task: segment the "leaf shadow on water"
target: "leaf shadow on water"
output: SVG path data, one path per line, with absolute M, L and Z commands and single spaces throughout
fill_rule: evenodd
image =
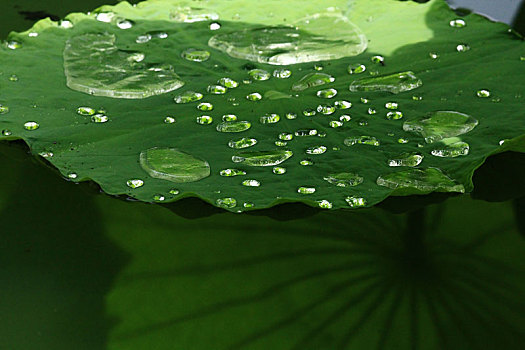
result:
M 34 161 L 28 154 L 25 145 L 0 143 L 0 158 L 3 165 L 0 169 L 0 215 L 2 226 L 0 233 L 0 312 L 2 316 L 0 330 L 1 347 L 7 349 L 87 349 L 103 349 L 107 339 L 108 331 L 115 321 L 106 317 L 104 306 L 104 297 L 111 285 L 112 280 L 127 260 L 126 256 L 104 236 L 105 230 L 100 213 L 90 197 L 86 196 L 79 187 L 64 181 L 54 173 Z

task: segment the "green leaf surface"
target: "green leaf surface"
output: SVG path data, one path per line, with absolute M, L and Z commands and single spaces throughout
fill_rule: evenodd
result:
M 193 196 L 232 211 L 252 210 L 286 202 L 300 202 L 325 208 L 372 206 L 391 195 L 471 191 L 473 171 L 490 155 L 505 150 L 523 151 L 521 139 L 525 129 L 522 86 L 524 76 L 523 41 L 508 32 L 508 27 L 473 14 L 463 18 L 467 26 L 452 22 L 459 17 L 440 0 L 420 4 L 392 1 L 335 1 L 329 5 L 316 1 L 244 1 L 239 7 L 230 1 L 200 2 L 197 10 L 192 2 L 159 0 L 140 3 L 135 7 L 124 2 L 112 7 L 105 6 L 91 14 L 71 14 L 66 22 L 39 21 L 29 32 L 12 33 L 0 51 L 0 104 L 6 107 L 0 118 L 1 139 L 21 139 L 72 181 L 94 180 L 108 194 L 125 195 L 147 202 L 167 202 Z M 240 41 L 229 41 L 233 46 L 208 46 L 211 36 L 238 32 L 274 41 L 261 27 L 287 37 L 299 47 L 298 54 L 285 56 L 300 62 L 314 54 L 329 60 L 283 65 L 260 63 L 260 57 L 239 58 L 226 50 L 239 50 Z M 429 143 L 413 125 L 434 124 L 442 111 L 471 116 L 476 122 L 474 128 L 462 127 L 459 118 L 447 121 L 447 138 Z M 203 94 L 203 99 L 189 103 L 174 103 L 174 99 L 190 90 Z M 140 154 L 172 155 L 150 161 L 158 170 L 144 168 Z M 336 176 L 363 178 L 356 186 L 328 180 Z M 207 173 L 204 164 L 209 166 L 210 176 L 179 176 L 181 171 Z M 307 88 L 291 89 L 304 77 L 310 74 Z M 286 45 L 270 50 L 270 55 L 287 54 Z M 173 161 L 174 154 L 187 154 L 182 161 Z M 221 93 L 218 81 L 232 87 Z M 343 100 L 352 103 L 352 108 L 342 110 Z M 236 87 L 221 78 L 231 78 L 240 85 Z M 234 124 L 232 114 L 246 124 Z M 367 37 L 368 49 L 364 50 L 362 38 Z M 331 58 L 345 51 L 348 57 Z M 298 30 L 284 25 L 296 23 Z M 157 176 L 159 168 L 169 172 Z M 364 73 L 354 69 L 365 65 Z

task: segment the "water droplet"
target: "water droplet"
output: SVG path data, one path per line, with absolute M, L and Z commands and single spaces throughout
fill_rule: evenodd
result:
M 317 202 L 320 208 L 325 209 L 332 209 L 333 206 L 331 202 L 327 200 L 318 200 Z
M 392 110 L 397 110 L 398 108 L 398 103 L 394 102 L 388 102 L 385 104 L 385 108 Z
M 67 176 L 68 178 L 74 180 L 72 179 L 77 179 L 78 176 L 79 175 L 73 172 L 70 173 L 68 173 Z
M 123 19 L 124 20 L 120 20 L 116 23 L 118 28 L 123 29 L 123 30 L 132 28 L 134 24 L 135 23 L 129 20 Z
M 232 79 L 227 77 L 224 77 L 218 80 L 218 84 L 228 88 L 234 88 L 238 87 L 239 83 L 236 81 Z
M 259 118 L 260 123 L 265 124 L 273 124 L 279 122 L 280 118 L 281 117 L 277 114 L 272 114 L 268 113 Z
M 94 109 L 90 107 L 78 107 L 77 109 L 77 113 L 80 115 L 87 116 L 91 116 L 95 114 L 96 113 L 95 109 Z
M 248 73 L 250 77 L 254 80 L 259 81 L 264 81 L 270 79 L 271 76 L 270 73 L 262 69 L 253 69 L 248 72 Z
M 0 115 L 3 114 L 5 114 L 9 112 L 9 107 L 5 106 L 4 106 L 0 104 Z
M 412 153 L 403 153 L 393 158 L 388 160 L 388 165 L 392 167 L 398 167 L 403 166 L 414 167 L 418 165 L 422 162 L 424 157 L 420 154 L 415 152 L 410 152 Z
M 334 102 L 334 106 L 338 109 L 345 110 L 343 109 L 348 109 L 352 107 L 352 103 L 348 101 L 342 100 L 338 101 L 336 101 Z
M 406 138 L 400 138 L 396 141 L 401 144 L 405 144 L 409 142 L 410 141 Z
M 439 54 L 432 52 L 430 54 L 429 52 L 429 57 L 433 59 L 435 59 L 439 58 Z
M 397 190 L 410 189 L 415 189 L 425 193 L 434 191 L 447 192 L 459 192 L 464 193 L 465 189 L 462 185 L 455 182 L 443 173 L 440 169 L 434 168 L 426 168 L 422 169 L 416 168 L 409 168 L 407 169 L 379 176 L 376 182 L 378 185 Z
M 417 101 L 422 101 L 423 99 L 423 97 L 421 96 L 412 96 L 412 100 Z
M 362 73 L 366 71 L 366 66 L 362 64 L 350 64 L 347 69 L 349 74 L 358 74 Z
M 329 99 L 335 97 L 337 94 L 337 90 L 332 88 L 329 89 L 319 90 L 316 95 L 321 98 L 324 98 Z
M 292 74 L 291 70 L 287 69 L 278 69 L 273 71 L 273 76 L 277 78 L 284 79 L 285 79 L 289 78 Z
M 54 156 L 53 152 L 49 151 L 43 151 L 39 153 L 40 156 L 44 158 L 50 158 Z
M 172 148 L 152 148 L 140 153 L 140 164 L 145 171 L 152 177 L 178 183 L 189 182 L 194 182 L 210 176 L 210 165 L 204 160 L 182 151 Z
M 247 179 L 242 182 L 242 185 L 248 187 L 258 187 L 260 186 L 260 182 L 257 180 L 251 179 Z
M 229 177 L 246 175 L 246 172 L 242 170 L 238 169 L 227 168 L 229 169 L 224 169 L 220 171 L 220 175 L 224 177 Z
M 143 186 L 144 185 L 144 181 L 140 179 L 131 179 L 126 182 L 126 183 L 128 187 L 135 189 Z
M 398 120 L 402 118 L 403 118 L 403 113 L 400 111 L 391 111 L 386 114 L 386 119 L 391 120 Z
M 466 26 L 466 22 L 462 19 L 455 19 L 450 21 L 449 24 L 451 27 L 462 28 Z
M 182 7 L 178 6 L 174 11 L 169 14 L 169 18 L 174 21 L 177 22 L 191 23 L 203 21 L 216 21 L 219 19 L 219 15 L 208 10 L 204 8 L 189 7 Z
M 368 108 L 367 112 L 369 115 L 373 115 L 377 113 L 377 110 L 374 108 Z
M 303 166 L 310 166 L 314 164 L 314 162 L 310 159 L 304 159 L 300 161 L 299 164 Z
M 208 45 L 222 51 L 235 58 L 246 59 L 251 61 L 276 65 L 285 65 L 336 59 L 358 55 L 366 49 L 368 41 L 363 33 L 344 16 L 333 13 L 318 14 L 295 21 L 292 25 L 284 25 L 261 27 L 254 27 L 228 33 L 217 34 L 209 40 Z
M 174 100 L 177 104 L 194 102 L 202 99 L 203 98 L 203 94 L 193 91 L 186 91 L 181 94 L 175 97 Z
M 289 141 L 293 139 L 293 134 L 285 132 L 284 133 L 280 133 L 278 136 L 278 137 L 280 140 Z
M 317 136 L 321 138 L 323 138 L 327 136 L 326 132 L 319 132 Z
M 368 120 L 362 118 L 358 121 L 358 125 L 361 126 L 368 126 Z
M 308 108 L 303 111 L 303 115 L 309 117 L 309 116 L 313 116 L 317 113 L 315 109 Z
M 233 121 L 231 122 L 223 122 L 217 125 L 216 130 L 220 132 L 225 132 L 229 133 L 236 132 L 241 132 L 250 129 L 251 125 L 251 123 L 247 121 Z
M 30 131 L 35 130 L 39 128 L 39 124 L 37 122 L 31 121 L 27 121 L 29 122 L 24 123 L 24 129 L 28 130 Z
M 312 194 L 316 192 L 316 189 L 314 187 L 302 186 L 297 189 L 297 191 L 298 193 L 303 194 Z
M 165 200 L 165 197 L 164 196 L 160 194 L 157 194 L 153 196 L 153 200 L 157 202 L 161 202 Z
M 333 128 L 337 128 L 343 126 L 343 123 L 340 121 L 330 121 L 329 125 Z
M 207 92 L 208 92 L 212 94 L 224 94 L 227 92 L 227 88 L 221 85 L 211 85 L 207 87 Z
M 281 175 L 286 173 L 287 169 L 283 167 L 279 167 L 275 166 L 277 167 L 273 167 L 272 172 L 275 174 Z
M 185 84 L 174 71 L 173 67 L 166 63 L 155 64 L 137 63 L 134 58 L 138 57 L 136 51 L 122 50 L 116 46 L 116 35 L 107 33 L 89 33 L 71 37 L 67 41 L 63 53 L 65 74 L 67 86 L 71 89 L 92 95 L 116 98 L 141 99 L 170 92 L 181 87 Z
M 3 129 L 1 133 L 2 133 L 3 136 L 11 136 L 12 134 L 12 132 L 8 129 Z
M 244 202 L 243 205 L 244 208 L 251 208 L 255 207 L 255 204 L 251 202 Z
M 483 89 L 482 90 L 478 90 L 476 94 L 478 97 L 483 98 L 487 98 L 491 96 L 491 94 L 489 90 Z
M 307 148 L 305 151 L 308 154 L 314 154 L 316 155 L 325 153 L 327 150 L 327 148 L 328 147 L 320 145 L 322 146 L 315 146 Z
M 295 131 L 295 136 L 300 137 L 314 136 L 318 135 L 318 130 L 314 129 L 302 129 Z
M 345 198 L 345 200 L 349 206 L 353 208 L 365 207 L 367 204 L 367 200 L 361 197 L 351 196 L 349 196 Z
M 293 113 L 287 113 L 286 116 L 287 119 L 292 120 L 297 118 L 297 114 Z
M 325 105 L 319 105 L 317 108 L 317 112 L 321 113 L 324 115 L 330 115 L 336 112 L 336 107 L 335 106 Z
M 196 122 L 201 125 L 208 125 L 212 123 L 213 122 L 213 118 L 211 116 L 205 115 L 200 116 L 196 117 Z
M 369 103 L 369 99 L 362 97 L 360 98 L 360 102 L 364 104 L 368 104 Z
M 457 44 L 456 50 L 459 52 L 465 52 L 470 50 L 470 46 L 466 44 L 459 44 L 458 46 Z
M 141 44 L 149 42 L 152 38 L 153 37 L 149 34 L 142 34 L 144 35 L 139 35 L 135 40 L 136 43 Z
M 333 185 L 340 187 L 353 187 L 360 184 L 365 180 L 360 175 L 353 173 L 348 173 L 344 172 L 342 173 L 329 174 L 327 177 L 324 177 L 324 180 Z
M 95 19 L 102 22 L 109 23 L 113 20 L 116 14 L 113 12 L 100 12 L 95 15 Z
M 7 48 L 14 50 L 22 48 L 22 43 L 18 42 L 19 41 L 11 40 L 13 41 L 8 41 L 6 44 Z
M 207 61 L 210 57 L 211 53 L 205 50 L 201 50 L 193 48 L 190 48 L 182 52 L 181 56 L 185 59 L 189 61 L 198 62 L 202 62 Z
M 314 70 L 318 71 L 322 71 L 324 68 L 324 66 L 320 64 L 315 64 L 313 68 L 314 68 Z
M 197 105 L 197 109 L 203 111 L 209 111 L 213 110 L 214 106 L 210 103 L 206 102 L 202 102 Z
M 181 192 L 177 189 L 171 189 L 170 191 L 169 189 L 169 194 L 173 195 L 177 195 Z
M 216 200 L 216 204 L 217 206 L 225 209 L 229 209 L 233 208 L 237 206 L 237 202 L 236 199 L 228 197 L 226 198 L 221 198 Z
M 292 85 L 292 90 L 297 91 L 301 91 L 305 90 L 309 88 L 323 85 L 334 82 L 335 78 L 327 74 L 323 73 L 319 73 L 310 73 L 301 78 L 300 80 Z
M 232 157 L 232 161 L 236 163 L 242 163 L 249 166 L 272 166 L 280 164 L 288 159 L 293 156 L 293 152 L 290 150 L 277 150 L 275 151 L 262 151 L 242 152 L 237 155 Z
M 343 122 L 347 122 L 351 120 L 351 116 L 347 115 L 341 115 L 339 118 L 340 121 Z
M 176 119 L 174 117 L 169 116 L 165 117 L 164 122 L 164 123 L 168 124 L 172 124 L 176 122 Z
M 211 22 L 213 23 L 210 23 L 209 28 L 210 30 L 214 31 L 220 29 L 221 27 L 220 23 L 215 22 Z
M 233 114 L 227 114 L 222 116 L 222 120 L 225 122 L 228 122 L 237 121 L 237 116 Z
M 370 145 L 373 146 L 379 146 L 380 144 L 379 139 L 378 141 L 375 137 L 369 136 L 352 136 L 354 137 L 349 137 L 344 140 L 344 144 L 347 146 L 352 146 L 356 144 Z
M 73 28 L 73 23 L 71 21 L 67 20 L 62 20 L 59 22 L 59 26 L 62 28 L 67 29 Z
M 478 121 L 469 115 L 453 111 L 438 111 L 421 118 L 404 122 L 403 126 L 403 130 L 419 134 L 424 137 L 427 143 L 432 143 L 440 140 L 446 138 L 458 136 L 467 133 L 473 129 L 478 125 Z
M 262 99 L 262 95 L 259 93 L 255 92 L 247 95 L 246 98 L 247 99 L 250 101 L 258 101 Z
M 274 142 L 275 145 L 281 147 L 287 146 L 288 143 L 286 141 L 278 140 Z
M 371 57 L 371 61 L 374 63 L 379 64 L 384 64 L 384 57 L 379 55 L 378 55 Z
M 12 75 L 7 79 L 12 82 L 17 82 L 19 79 L 17 75 L 14 74 Z
M 106 115 L 102 114 L 96 114 L 91 117 L 91 121 L 94 123 L 104 123 L 108 121 L 109 119 Z
M 440 141 L 440 147 L 436 148 L 431 151 L 431 154 L 438 157 L 444 157 L 451 158 L 455 157 L 468 155 L 469 151 L 469 144 L 460 140 L 459 138 L 455 137 L 451 138 L 445 138 Z
M 396 94 L 406 91 L 410 91 L 419 87 L 423 84 L 421 80 L 415 76 L 414 72 L 408 71 L 393 74 L 360 79 L 356 80 L 350 85 L 349 89 L 354 92 L 363 91 L 384 91 Z
M 243 138 L 235 140 L 230 140 L 228 144 L 229 147 L 236 149 L 240 149 L 247 148 L 253 146 L 257 144 L 257 140 L 253 138 Z

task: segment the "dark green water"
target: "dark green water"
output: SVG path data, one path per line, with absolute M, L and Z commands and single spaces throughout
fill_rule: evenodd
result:
M 389 199 L 378 208 L 354 212 L 321 212 L 298 204 L 264 210 L 255 215 L 238 215 L 220 212 L 193 199 L 165 207 L 128 202 L 101 194 L 93 184 L 74 184 L 60 178 L 57 172 L 30 155 L 23 143 L 0 143 L 0 349 L 18 350 L 107 349 L 328 349 L 325 344 L 336 344 L 335 349 L 521 349 L 525 341 L 525 183 L 525 156 L 510 153 L 491 158 L 476 174 L 474 195 L 449 197 L 441 195 Z M 0 2 L 1 34 L 27 28 L 41 15 L 61 16 L 73 11 L 88 11 L 103 3 L 97 0 L 64 2 L 24 0 L 13 3 Z

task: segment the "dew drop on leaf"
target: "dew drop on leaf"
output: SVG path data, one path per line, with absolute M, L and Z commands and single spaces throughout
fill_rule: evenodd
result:
M 194 102 L 202 99 L 203 98 L 203 94 L 193 91 L 186 91 L 181 94 L 175 97 L 174 100 L 177 104 L 182 104 Z
M 189 61 L 198 62 L 202 62 L 207 61 L 210 57 L 211 56 L 210 52 L 209 52 L 205 50 L 201 50 L 193 48 L 189 48 L 182 52 L 181 57 Z
M 298 193 L 303 194 L 312 194 L 316 192 L 316 191 L 315 187 L 303 186 L 302 186 L 297 189 L 297 191 Z
M 257 140 L 253 138 L 240 138 L 242 139 L 231 140 L 229 141 L 228 146 L 231 148 L 238 149 L 242 149 L 251 147 L 257 144 Z
M 39 128 L 39 124 L 37 122 L 31 121 L 29 121 L 23 124 L 24 128 L 25 129 L 29 131 L 35 130 Z
M 336 173 L 330 174 L 323 179 L 333 185 L 340 187 L 352 187 L 356 186 L 360 184 L 364 181 L 364 178 L 356 173 L 343 172 L 341 173 Z
M 377 184 L 392 189 L 405 189 L 409 188 L 416 189 L 422 192 L 442 191 L 445 192 L 459 192 L 463 193 L 465 190 L 462 184 L 458 184 L 443 173 L 440 169 L 434 168 L 426 168 L 422 169 L 418 168 L 409 168 L 400 171 L 394 172 L 379 176 L 377 180 Z
M 379 139 L 378 141 L 375 137 L 369 136 L 352 136 L 354 137 L 349 137 L 345 138 L 344 143 L 347 146 L 352 146 L 356 144 L 360 144 L 374 146 L 379 146 L 380 144 Z
M 299 81 L 295 82 L 292 86 L 292 91 L 301 91 L 305 90 L 309 88 L 323 85 L 334 82 L 335 78 L 329 74 L 314 72 L 316 73 L 310 73 L 302 77 Z
M 213 118 L 211 116 L 205 115 L 200 116 L 196 117 L 196 120 L 197 124 L 204 125 L 208 125 L 212 123 L 213 122 Z
M 241 152 L 239 154 L 232 157 L 232 161 L 236 163 L 242 163 L 249 166 L 272 166 L 280 164 L 288 159 L 293 156 L 293 152 L 290 150 L 276 150 L 274 151 L 263 151 Z
M 217 206 L 225 209 L 229 209 L 233 208 L 237 206 L 237 202 L 235 198 L 227 197 L 225 198 L 220 198 L 216 200 L 216 204 Z
M 231 168 L 227 168 L 229 169 L 224 169 L 219 172 L 220 176 L 226 177 L 230 177 L 246 175 L 246 172 L 243 170 Z
M 226 122 L 223 122 L 217 125 L 216 130 L 220 132 L 228 133 L 232 133 L 241 132 L 250 129 L 251 125 L 251 123 L 247 121 L 230 121 Z
M 258 180 L 252 179 L 247 179 L 242 182 L 242 185 L 248 187 L 258 187 L 260 186 L 260 182 Z
M 408 71 L 406 72 L 401 72 L 388 75 L 379 76 L 364 78 L 356 80 L 350 85 L 349 90 L 354 92 L 363 91 L 384 91 L 396 94 L 403 92 L 413 90 L 423 85 L 421 79 L 417 78 L 413 72 Z M 368 103 L 362 100 L 363 103 Z
M 131 179 L 126 182 L 126 183 L 128 187 L 135 189 L 143 186 L 144 185 L 144 181 L 140 179 Z
M 410 167 L 414 167 L 418 165 L 422 162 L 424 157 L 420 154 L 415 152 L 407 152 L 398 155 L 388 160 L 388 165 L 391 167 L 403 167 L 407 166 Z
M 204 160 L 182 151 L 172 148 L 152 148 L 141 152 L 139 158 L 141 167 L 152 177 L 178 183 L 189 182 L 194 182 L 210 176 L 210 165 Z
M 440 140 L 446 138 L 458 136 L 467 133 L 473 129 L 478 125 L 478 121 L 470 115 L 454 111 L 437 111 L 420 118 L 404 122 L 403 126 L 403 130 L 416 133 L 424 137 L 427 143 L 432 143 Z

